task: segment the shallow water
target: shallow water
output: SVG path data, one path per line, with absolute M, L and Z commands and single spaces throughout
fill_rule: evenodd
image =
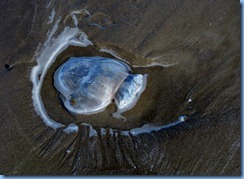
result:
M 60 1 L 49 0 L 41 2 L 35 0 L 28 2 L 0 1 L 3 23 L 0 27 L 2 67 L 0 71 L 1 105 L 0 109 L 2 122 L 0 129 L 2 142 L 0 160 L 2 164 L 0 172 L 7 175 L 68 175 L 115 174 L 126 175 L 130 174 L 149 175 L 240 175 L 240 27 L 240 7 L 238 2 L 192 1 L 149 1 Z M 100 56 L 119 59 L 132 66 L 133 73 L 148 74 L 146 89 L 134 108 L 124 113 L 126 120 L 115 120 L 111 115 L 117 109 L 111 104 L 104 112 L 87 116 L 70 114 L 63 106 L 53 85 L 53 73 L 60 65 L 73 56 Z M 13 65 L 12 69 L 8 71 L 4 68 L 5 64 Z

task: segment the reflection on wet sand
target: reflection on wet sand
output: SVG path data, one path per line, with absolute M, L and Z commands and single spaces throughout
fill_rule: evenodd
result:
M 0 77 L 1 103 L 0 107 L 2 123 L 0 128 L 2 141 L 0 160 L 2 164 L 1 173 L 9 175 L 68 175 L 115 174 L 126 175 L 131 174 L 150 175 L 240 175 L 240 40 L 240 6 L 238 2 L 196 1 L 109 1 L 50 1 L 43 2 L 31 1 L 22 2 L 0 1 L 3 24 L 0 28 L 1 46 L 2 68 Z M 115 106 L 111 105 L 102 113 L 86 116 L 74 115 L 65 110 L 53 85 L 53 75 L 56 69 L 71 57 L 98 56 L 120 59 L 131 66 L 134 74 L 148 74 L 147 86 L 134 108 L 124 113 L 126 121 L 114 119 L 110 114 L 116 111 Z

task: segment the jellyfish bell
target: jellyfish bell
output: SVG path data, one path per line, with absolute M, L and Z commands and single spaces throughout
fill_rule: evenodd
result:
M 131 69 L 127 64 L 120 61 L 108 58 L 98 57 L 72 57 L 57 69 L 54 74 L 54 86 L 61 94 L 63 103 L 66 109 L 72 113 L 77 114 L 83 114 L 85 115 L 92 114 L 104 111 L 106 107 L 110 104 L 113 98 L 115 98 L 115 103 L 118 109 L 116 114 L 119 114 L 132 108 L 138 100 L 142 92 L 144 91 L 146 83 L 145 76 L 138 74 L 130 74 Z M 114 117 L 119 118 L 119 115 L 113 115 Z
M 126 64 L 110 59 L 99 57 L 85 57 L 75 58 L 73 57 L 65 63 L 58 68 L 54 75 L 54 85 L 58 91 L 62 94 L 63 98 L 62 99 L 66 108 L 71 112 L 77 114 L 91 114 L 103 111 L 110 103 L 116 91 L 120 85 L 128 75 L 130 68 Z
M 145 90 L 147 82 L 147 74 L 143 75 L 139 74 L 130 74 L 124 81 L 119 88 L 115 94 L 114 98 L 115 100 L 115 104 L 117 108 L 117 110 L 114 114 L 113 112 L 113 117 L 117 118 L 121 118 L 125 119 L 121 114 L 124 112 L 129 110 L 133 108 L 136 104 L 144 90 Z

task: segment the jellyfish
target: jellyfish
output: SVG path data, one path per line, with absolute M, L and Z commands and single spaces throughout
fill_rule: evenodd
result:
M 100 57 L 72 57 L 60 66 L 54 73 L 54 86 L 59 92 L 63 103 L 66 109 L 73 114 L 86 115 L 98 113 L 104 111 L 113 100 L 117 108 L 117 112 L 113 113 L 113 117 L 118 118 L 124 118 L 121 114 L 133 108 L 139 99 L 146 87 L 147 79 L 147 74 L 132 74 L 130 66 L 121 61 L 109 58 Z

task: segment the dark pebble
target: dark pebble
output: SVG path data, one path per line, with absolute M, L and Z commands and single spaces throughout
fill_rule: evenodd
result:
M 8 64 L 5 64 L 5 69 L 8 71 L 12 70 L 13 66 Z

